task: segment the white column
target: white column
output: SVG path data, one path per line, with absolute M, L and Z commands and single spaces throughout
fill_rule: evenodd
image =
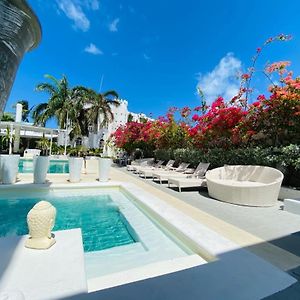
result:
M 52 149 L 53 137 L 53 132 L 51 131 L 50 145 L 49 155 L 53 154 L 52 153 Z
M 20 141 L 20 125 L 16 124 L 15 127 L 15 135 L 14 144 L 13 149 L 14 147 L 14 152 L 18 152 L 19 151 Z M 18 103 L 17 103 L 16 107 L 16 111 L 15 122 L 17 123 L 21 123 L 22 119 L 22 104 Z
M 68 113 L 67 111 L 66 122 L 65 130 L 64 143 L 65 143 L 64 146 L 64 155 L 66 155 L 67 142 L 68 128 L 69 122 Z
M 64 155 L 66 155 L 67 143 L 67 130 L 65 130 L 64 135 Z
M 10 131 L 9 146 L 9 154 L 12 154 L 12 150 L 13 138 L 13 124 L 11 124 L 10 127 Z

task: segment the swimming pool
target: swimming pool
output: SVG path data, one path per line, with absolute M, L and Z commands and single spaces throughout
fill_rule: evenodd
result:
M 56 194 L 42 195 L 29 197 L 19 196 L 14 197 L 7 201 L 0 201 L 0 220 L 2 220 L 0 227 L 0 236 L 15 235 L 24 235 L 28 233 L 26 218 L 28 211 L 42 198 L 50 202 L 56 207 L 57 211 L 56 223 L 53 231 L 77 228 L 81 227 L 85 252 L 96 251 L 118 246 L 136 242 L 130 232 L 129 225 L 116 204 L 112 201 L 111 196 L 106 194 L 98 195 L 72 195 L 64 194 Z
M 48 168 L 48 173 L 69 173 L 69 167 L 68 160 L 50 160 L 49 169 Z M 33 173 L 33 160 L 31 159 L 20 159 L 19 164 L 19 173 Z
M 26 192 L 26 197 L 21 190 L 8 193 L 1 193 L 0 200 L 0 236 L 23 235 L 27 233 L 26 215 L 35 203 L 41 200 L 46 200 L 52 203 L 57 209 L 57 218 L 54 230 L 59 230 L 75 228 L 81 228 L 85 254 L 85 263 L 87 278 L 90 279 L 162 261 L 188 256 L 195 253 L 169 232 L 147 216 L 136 203 L 120 190 L 115 188 L 96 189 L 92 188 L 82 189 L 57 189 L 52 190 L 42 189 Z

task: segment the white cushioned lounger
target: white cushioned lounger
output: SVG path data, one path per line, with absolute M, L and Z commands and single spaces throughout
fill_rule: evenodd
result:
M 190 178 L 184 177 L 186 178 L 181 178 L 171 177 L 173 178 L 168 178 L 168 186 L 169 188 L 172 184 L 178 187 L 178 190 L 180 193 L 182 188 L 193 187 L 206 187 L 206 179 L 204 178 L 198 178 L 192 177 L 194 178 Z
M 162 181 L 166 181 L 168 178 L 177 174 L 182 174 L 186 171 L 189 164 L 190 163 L 181 163 L 180 166 L 172 170 L 168 171 L 169 170 L 165 170 L 154 172 L 153 172 L 152 176 L 154 181 L 155 180 L 159 180 L 160 184 L 162 184 Z M 191 172 L 192 173 L 194 170 L 191 171 Z

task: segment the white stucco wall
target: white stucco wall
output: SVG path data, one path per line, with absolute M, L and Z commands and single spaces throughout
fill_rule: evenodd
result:
M 145 114 L 141 113 L 133 113 L 128 111 L 128 101 L 123 99 L 119 99 L 120 106 L 110 105 L 111 109 L 114 116 L 114 120 L 106 127 L 100 128 L 97 134 L 90 132 L 88 138 L 84 140 L 84 145 L 90 148 L 98 148 L 101 139 L 107 140 L 111 135 L 113 133 L 121 126 L 126 124 L 128 119 L 129 114 L 133 116 L 133 121 L 138 122 L 143 118 L 149 119 Z M 58 145 L 64 145 L 65 143 L 64 133 L 62 130 L 58 136 Z M 102 120 L 100 115 L 99 124 L 100 124 Z
M 107 138 L 115 131 L 116 131 L 119 126 L 124 125 L 127 123 L 129 113 L 128 108 L 128 102 L 125 100 L 120 100 L 120 105 L 118 106 L 111 105 L 111 108 L 114 115 L 114 120 L 113 122 L 109 124 L 107 132 Z

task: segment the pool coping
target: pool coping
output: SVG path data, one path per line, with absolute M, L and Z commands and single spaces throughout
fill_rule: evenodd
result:
M 228 280 L 232 277 L 236 278 L 235 285 L 240 285 L 247 289 L 255 297 L 262 298 L 282 290 L 296 282 L 296 279 L 267 262 L 246 250 L 207 227 L 181 212 L 155 196 L 133 184 L 116 181 L 112 181 L 105 183 L 96 182 L 90 183 L 85 182 L 76 184 L 64 183 L 54 183 L 49 185 L 41 184 L 21 184 L 0 186 L 0 189 L 20 189 L 25 187 L 30 189 L 35 188 L 61 189 L 76 188 L 95 188 L 99 187 L 118 188 L 127 192 L 136 200 L 170 224 L 173 229 L 186 237 L 199 251 L 208 261 L 215 261 L 211 264 L 205 264 L 206 267 L 210 265 L 213 267 L 206 270 L 205 277 L 202 278 L 204 268 L 201 266 L 195 267 L 199 269 L 199 276 L 205 281 L 212 279 L 207 275 L 218 266 L 218 274 L 213 275 L 214 280 L 219 277 L 223 280 L 221 286 L 226 286 L 235 295 L 234 287 L 229 285 Z M 169 271 L 158 270 L 157 274 L 152 272 L 149 277 L 143 276 L 139 278 L 131 276 L 129 271 L 119 278 L 112 278 L 110 288 L 125 283 L 134 282 L 160 275 L 167 274 Z M 97 280 L 93 280 L 93 291 L 97 290 Z M 174 272 L 184 269 L 181 267 L 171 271 Z M 256 286 L 255 291 L 252 291 L 251 286 Z M 235 259 L 240 263 L 233 265 Z M 226 270 L 230 265 L 235 267 Z M 99 289 L 103 288 L 100 284 Z M 98 281 L 101 282 L 100 276 Z M 191 268 L 190 264 L 187 268 Z M 132 282 L 129 278 L 133 278 Z

